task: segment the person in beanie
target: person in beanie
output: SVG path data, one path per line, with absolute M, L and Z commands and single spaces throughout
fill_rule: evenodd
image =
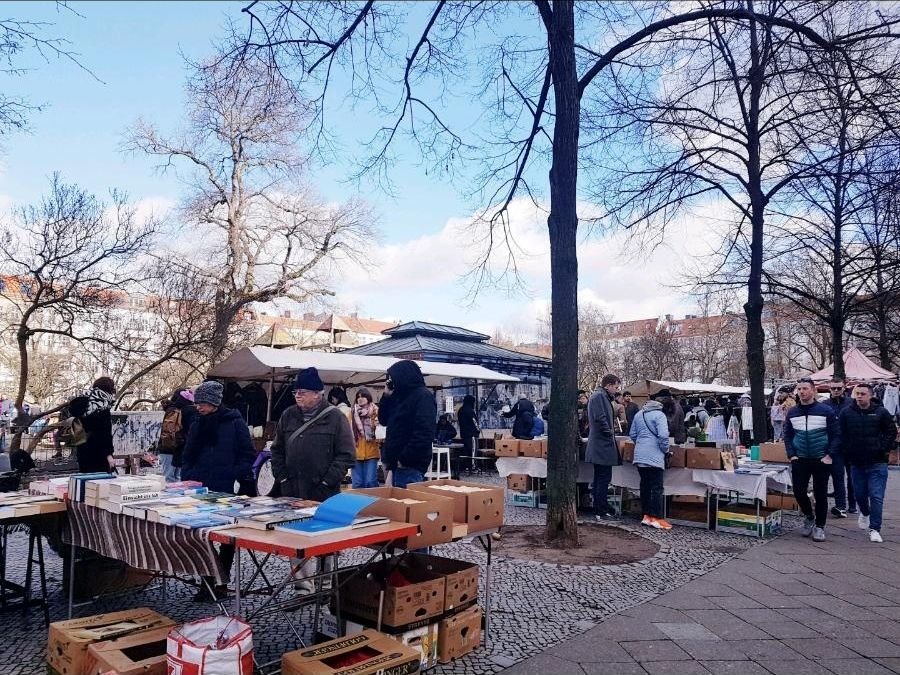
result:
M 245 479 L 250 473 L 255 454 L 247 424 L 237 411 L 222 406 L 223 384 L 213 381 L 205 381 L 194 390 L 194 403 L 198 416 L 189 429 L 183 452 L 181 474 L 182 480 L 199 481 L 211 491 L 235 494 L 235 483 Z M 219 558 L 228 579 L 235 554 L 234 546 L 224 544 L 220 547 Z M 211 597 L 206 587 L 202 588 L 195 597 L 195 601 L 219 600 L 227 594 L 225 586 L 220 585 L 213 588 L 215 597 Z
M 180 388 L 175 390 L 164 408 L 163 430 L 161 436 L 159 458 L 163 474 L 167 481 L 176 481 L 180 479 L 180 471 L 183 461 L 183 454 L 186 441 L 189 432 L 198 415 L 197 410 L 193 402 L 193 393 L 188 389 Z M 171 429 L 166 426 L 172 419 Z
M 356 449 L 350 423 L 341 411 L 324 399 L 324 386 L 316 368 L 310 367 L 299 372 L 295 378 L 293 394 L 296 405 L 283 413 L 278 423 L 272 448 L 272 467 L 275 478 L 281 485 L 282 495 L 318 501 L 323 501 L 339 492 L 341 483 L 348 470 L 355 463 Z
M 76 451 L 79 473 L 110 472 L 114 470 L 111 411 L 115 402 L 116 386 L 110 377 L 101 377 L 95 381 L 90 389 L 82 395 L 74 398 L 68 405 L 70 414 L 80 421 L 86 435 L 86 441 L 77 446 Z
M 392 485 L 404 489 L 408 484 L 422 481 L 432 462 L 432 443 L 436 429 L 437 410 L 434 394 L 427 388 L 419 366 L 413 360 L 400 360 L 387 369 L 386 387 L 392 391 L 386 436 L 382 449 L 382 461 L 386 469 L 392 471 Z
M 858 384 L 853 391 L 853 402 L 840 413 L 839 418 L 843 455 L 849 466 L 860 512 L 857 523 L 860 529 L 868 530 L 869 540 L 873 543 L 883 543 L 881 532 L 884 497 L 888 478 L 888 457 L 895 444 L 897 429 L 892 415 L 883 407 L 874 403 L 872 386 L 868 384 Z

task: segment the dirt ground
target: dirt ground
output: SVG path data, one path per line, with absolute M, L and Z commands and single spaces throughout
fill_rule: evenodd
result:
M 502 540 L 493 542 L 496 555 L 542 562 L 569 565 L 614 565 L 639 561 L 653 556 L 659 549 L 656 544 L 644 538 L 618 528 L 591 524 L 579 525 L 580 547 L 575 549 L 563 550 L 547 547 L 544 542 L 544 528 L 540 526 L 507 526 L 502 529 Z

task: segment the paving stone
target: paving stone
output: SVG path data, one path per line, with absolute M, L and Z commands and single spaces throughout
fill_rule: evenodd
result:
M 514 665 L 503 671 L 509 675 L 547 675 L 547 673 L 570 673 L 576 670 L 580 670 L 575 663 L 545 654 L 541 654 Z
M 741 609 L 735 613 L 739 618 L 747 622 L 764 628 L 761 624 L 783 621 L 785 617 L 777 611 L 773 609 L 764 608 L 758 609 Z
M 717 640 L 721 639 L 701 624 L 692 622 L 686 622 L 684 623 L 654 623 L 654 626 L 665 634 L 671 639 L 679 641 L 686 640 Z
M 890 675 L 894 672 L 886 667 L 870 659 L 835 659 L 823 662 L 837 675 Z
M 646 675 L 647 672 L 642 665 L 635 662 L 627 663 L 617 663 L 588 663 L 580 664 L 581 668 L 585 675 Z M 578 674 L 577 670 L 571 669 L 567 671 L 558 671 L 560 675 L 571 673 Z M 542 675 L 556 675 L 556 671 L 547 671 Z
M 633 619 L 629 617 L 617 616 L 602 623 L 584 634 L 592 639 L 608 639 L 620 641 L 657 640 L 665 639 L 667 637 L 648 621 L 641 619 Z
M 836 638 L 863 638 L 874 637 L 878 635 L 878 630 L 874 633 L 866 630 L 854 622 L 831 619 L 833 620 L 824 621 L 817 623 L 814 629 L 819 633 L 826 636 Z
M 900 673 L 900 659 L 894 658 L 887 658 L 883 659 L 879 658 L 874 660 L 881 665 L 882 665 L 890 670 L 895 673 Z
M 661 606 L 651 602 L 623 611 L 621 615 L 653 622 L 669 622 L 674 623 L 691 620 L 684 613 L 684 611 Z
M 629 642 L 620 642 L 621 646 L 631 655 L 634 660 L 640 663 L 646 661 L 665 661 L 690 660 L 691 658 L 687 653 L 670 640 L 655 640 L 653 641 Z
M 809 659 L 821 660 L 842 659 L 850 659 L 854 658 L 858 655 L 853 651 L 831 639 L 822 637 L 820 638 L 794 639 L 786 639 L 782 640 L 783 643 L 800 654 Z
M 768 671 L 757 663 L 746 661 L 700 661 L 701 664 L 714 675 L 770 675 Z
M 752 598 L 765 608 L 780 609 L 797 609 L 808 608 L 810 607 L 797 596 L 786 596 L 775 594 L 767 594 L 765 595 L 754 595 Z
M 776 639 L 793 638 L 813 638 L 821 636 L 818 632 L 798 622 L 794 621 L 784 620 L 785 621 L 771 622 L 758 625 L 760 628 Z
M 710 600 L 720 608 L 728 610 L 733 609 L 748 609 L 763 608 L 763 605 L 757 601 L 741 594 L 736 593 L 732 595 L 721 597 L 711 597 Z
M 699 662 L 693 661 L 650 661 L 642 664 L 647 673 L 651 675 L 709 675 L 710 671 L 703 667 Z
M 900 658 L 900 646 L 892 642 L 876 637 L 869 638 L 838 638 L 838 642 L 858 653 L 862 656 L 870 658 L 878 657 L 883 658 Z
M 748 658 L 746 654 L 738 648 L 734 646 L 735 642 L 720 640 L 678 640 L 678 646 L 680 647 L 696 660 L 741 660 L 746 661 Z
M 756 662 L 775 675 L 832 675 L 833 671 L 825 667 L 822 662 L 810 660 L 759 660 Z
M 628 662 L 633 660 L 629 654 L 614 640 L 603 640 L 589 641 L 576 638 L 565 642 L 549 649 L 545 653 L 579 663 L 594 662 Z
M 750 659 L 755 661 L 766 660 L 798 660 L 802 658 L 800 654 L 778 640 L 772 639 L 768 640 L 742 640 L 732 641 L 728 643 L 745 654 Z

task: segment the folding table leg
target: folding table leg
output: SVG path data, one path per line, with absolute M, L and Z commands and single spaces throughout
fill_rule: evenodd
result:
M 235 555 L 235 573 L 236 577 L 235 584 L 234 611 L 234 615 L 238 617 L 242 616 L 241 599 L 242 571 L 242 562 L 241 564 L 242 551 L 240 547 L 235 544 L 236 548 Z
M 70 544 L 69 578 L 68 611 L 68 618 L 71 619 L 73 615 L 74 600 L 75 570 L 75 549 L 74 536 Z M 72 536 L 71 531 L 69 536 Z
M 47 591 L 47 587 L 45 566 L 42 537 L 39 531 L 37 533 L 37 540 L 38 562 L 41 587 L 41 592 L 42 606 L 46 625 L 49 626 L 50 621 L 49 610 L 49 603 Z

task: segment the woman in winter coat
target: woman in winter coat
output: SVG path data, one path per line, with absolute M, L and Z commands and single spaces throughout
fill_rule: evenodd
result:
M 657 401 L 650 399 L 635 416 L 630 427 L 629 436 L 635 444 L 633 464 L 638 468 L 640 479 L 640 494 L 643 516 L 642 524 L 660 529 L 669 530 L 673 526 L 663 519 L 664 482 L 665 462 L 669 447 L 669 430 L 666 416 L 663 411 L 663 405 Z
M 68 406 L 70 414 L 80 422 L 86 435 L 86 440 L 77 446 L 76 452 L 80 473 L 111 472 L 114 468 L 111 411 L 115 400 L 116 388 L 112 379 L 108 377 L 101 377 L 94 382 L 91 389 L 84 394 L 73 399 Z
M 672 397 L 668 390 L 663 390 L 657 394 L 656 400 L 661 404 L 663 412 L 667 419 L 667 425 L 669 436 L 671 436 L 676 444 L 681 444 L 685 442 L 687 438 L 687 428 L 685 422 L 685 415 L 684 410 L 680 404 Z
M 250 474 L 255 454 L 247 424 L 237 411 L 222 406 L 223 384 L 213 381 L 200 383 L 193 394 L 198 417 L 189 430 L 183 453 L 181 479 L 199 481 L 211 491 L 235 494 L 235 482 L 246 479 Z M 222 584 L 213 589 L 214 597 L 210 595 L 211 580 L 207 579 L 207 585 L 201 588 L 193 600 L 198 601 L 220 600 L 226 593 L 226 588 Z M 235 552 L 234 546 L 223 544 L 219 551 L 219 559 L 227 579 L 230 575 Z
M 373 401 L 373 397 L 369 389 L 362 387 L 356 391 L 356 402 L 353 408 L 352 428 L 356 445 L 356 460 L 351 469 L 352 488 L 361 488 L 378 487 L 377 470 L 380 448 L 375 436 L 375 430 L 379 422 L 379 408 Z

